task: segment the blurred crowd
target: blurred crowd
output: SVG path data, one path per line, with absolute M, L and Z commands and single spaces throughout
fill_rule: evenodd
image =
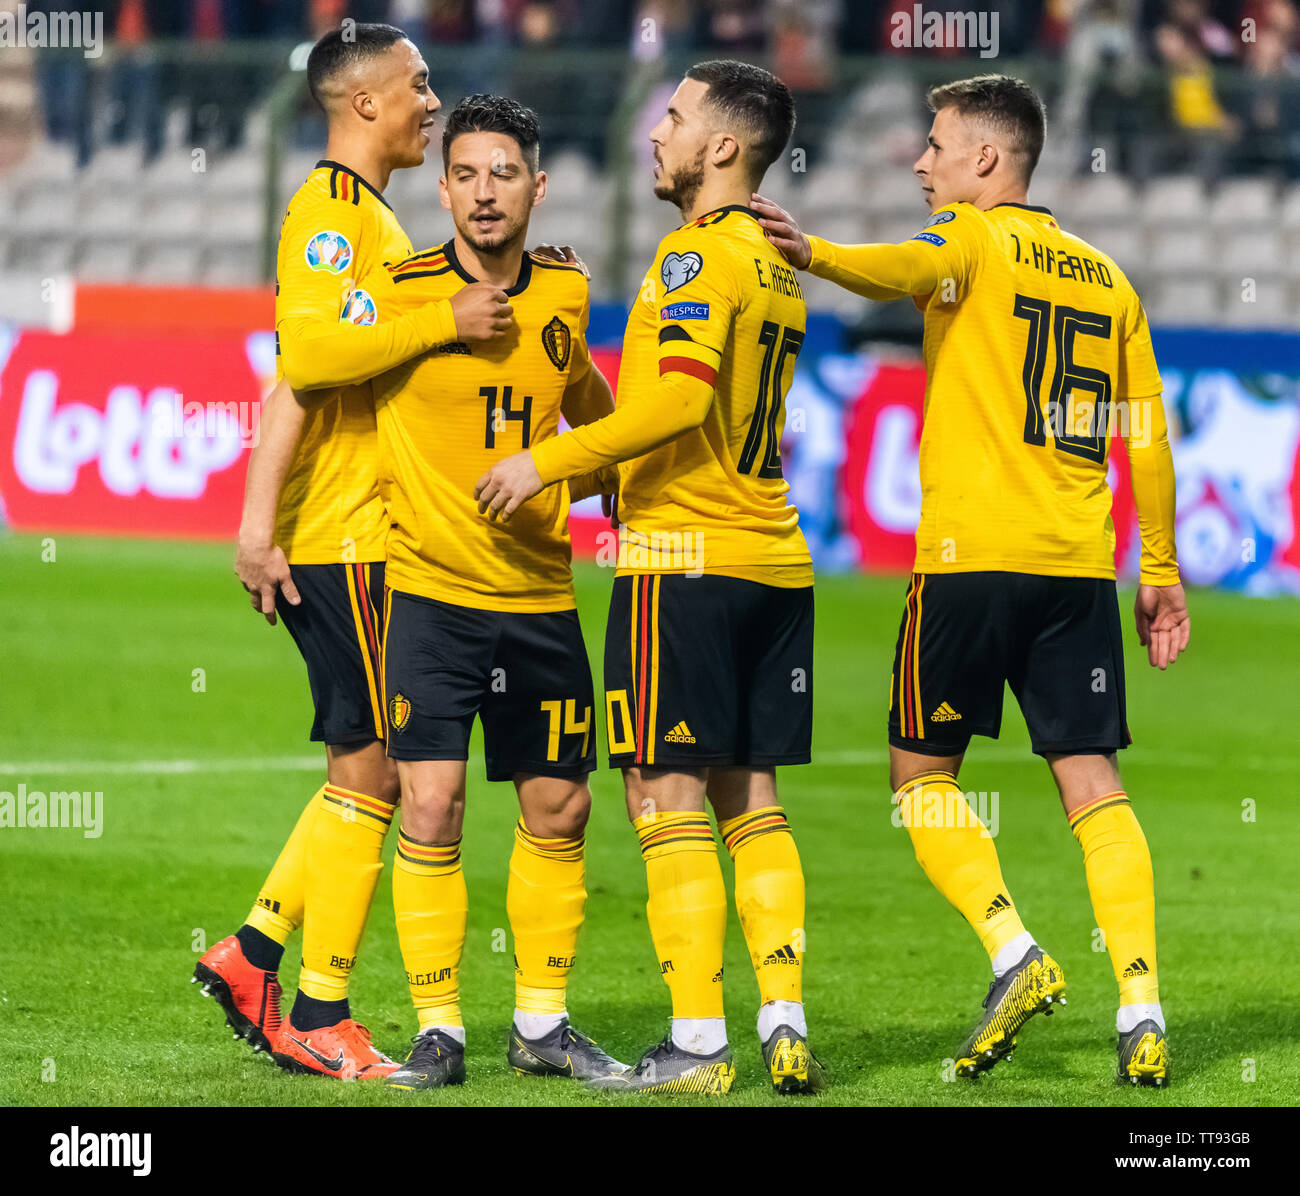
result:
M 911 19 L 916 7 L 928 13 L 982 11 L 966 0 L 747 0 L 106 0 L 98 5 L 112 47 L 103 104 L 90 105 L 92 66 L 79 54 L 44 53 L 35 67 L 46 127 L 51 138 L 71 142 L 84 160 L 97 144 L 138 136 L 152 155 L 161 146 L 163 113 L 178 100 L 189 102 L 192 140 L 230 144 L 240 139 L 246 114 L 269 84 L 264 67 L 220 84 L 221 104 L 203 103 L 203 69 L 171 70 L 152 50 L 162 42 L 296 43 L 312 39 L 346 18 L 397 23 L 426 47 L 474 45 L 466 70 L 512 47 L 625 49 L 635 61 L 680 54 L 752 55 L 766 61 L 792 86 L 815 127 L 837 102 L 837 64 L 844 55 L 972 59 L 972 69 L 993 70 L 1011 59 L 1052 64 L 1051 116 L 1057 128 L 1086 133 L 1079 146 L 1105 135 L 1129 172 L 1195 169 L 1205 176 L 1266 171 L 1300 178 L 1300 3 L 1296 0 L 1002 0 L 983 9 L 998 16 L 996 57 L 981 57 L 978 47 L 917 46 L 899 35 L 901 18 Z M 76 8 L 64 0 L 28 0 L 27 11 Z M 1152 119 L 1159 119 L 1159 151 L 1151 150 Z M 492 82 L 511 83 L 487 69 Z

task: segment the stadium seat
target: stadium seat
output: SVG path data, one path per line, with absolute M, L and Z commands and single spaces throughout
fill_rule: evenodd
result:
M 1245 178 L 1224 181 L 1218 188 L 1210 201 L 1209 216 L 1212 226 L 1221 229 L 1239 228 L 1245 225 L 1270 225 L 1277 220 L 1277 189 L 1270 180 L 1261 178 Z
M 1206 213 L 1206 195 L 1201 181 L 1193 176 L 1170 176 L 1154 180 L 1147 186 L 1139 201 L 1142 224 L 1150 231 L 1176 226 L 1200 225 L 1204 220 Z
M 1266 328 L 1284 329 L 1294 320 L 1286 311 L 1288 304 L 1287 285 L 1281 278 L 1255 280 L 1253 301 L 1246 301 L 1241 283 L 1225 280 L 1220 310 L 1223 323 L 1231 327 Z
M 1177 326 L 1209 327 L 1223 323 L 1217 287 L 1208 279 L 1203 277 L 1178 280 L 1167 280 L 1152 290 L 1143 302 L 1153 323 Z

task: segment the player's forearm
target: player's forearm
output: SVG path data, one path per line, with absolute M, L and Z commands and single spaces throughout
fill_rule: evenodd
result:
M 595 366 L 591 365 L 580 381 L 566 389 L 561 406 L 562 414 L 571 427 L 587 425 L 607 416 L 614 411 L 614 400 L 609 384 Z
M 639 401 L 628 403 L 601 419 L 535 445 L 531 450 L 535 467 L 546 485 L 638 457 L 674 439 L 703 422 L 713 401 L 713 386 L 699 379 L 679 372 L 671 372 L 661 377 L 657 385 Z
M 349 323 L 330 323 L 304 316 L 286 317 L 278 323 L 283 374 L 295 390 L 306 391 L 361 383 L 428 350 L 456 339 L 455 319 L 449 299 L 427 304 L 393 321 L 361 328 Z
M 240 542 L 267 545 L 273 542 L 279 493 L 289 470 L 305 419 L 305 410 L 295 398 L 287 381 L 281 380 L 263 403 L 258 426 L 258 441 L 250 454 L 239 534 Z
M 939 285 L 941 264 L 933 248 L 923 243 L 840 245 L 810 235 L 812 257 L 809 267 L 810 272 L 864 297 L 876 300 L 891 300 L 906 296 L 929 294 Z
M 569 478 L 568 485 L 571 503 L 575 503 L 598 494 L 607 494 L 616 492 L 618 485 L 618 473 L 614 465 Z
M 1131 400 L 1129 406 L 1129 423 L 1126 444 L 1130 463 L 1131 485 L 1138 516 L 1141 545 L 1140 564 L 1140 582 L 1153 585 L 1172 585 L 1180 581 L 1175 539 L 1176 485 L 1171 451 L 1160 396 L 1151 399 Z M 1139 426 L 1139 416 L 1144 416 L 1145 429 Z

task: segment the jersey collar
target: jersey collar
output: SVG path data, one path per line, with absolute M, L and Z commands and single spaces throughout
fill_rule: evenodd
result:
M 1040 213 L 1051 216 L 1053 214 L 1050 209 L 1044 206 L 1023 204 L 1012 202 L 1005 202 L 994 206 L 994 208 L 1007 206 Z
M 532 265 L 529 253 L 525 251 L 522 257 L 519 274 L 516 283 L 504 292 L 508 296 L 515 296 L 524 291 L 530 283 Z M 449 263 L 457 274 L 466 282 L 472 284 L 480 281 L 467 272 L 458 259 L 453 238 L 442 247 Z
M 347 174 L 368 191 L 380 202 L 391 210 L 391 206 L 381 193 L 354 171 L 338 162 L 326 159 L 321 159 L 316 164 L 316 169 L 338 170 Z
M 683 224 L 683 228 L 708 218 L 730 212 L 735 212 L 745 214 L 757 221 L 762 219 L 755 210 L 745 205 L 725 205 L 702 214 L 694 219 Z

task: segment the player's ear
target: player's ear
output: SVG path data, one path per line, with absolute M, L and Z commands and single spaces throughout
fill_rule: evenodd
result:
M 378 117 L 378 111 L 374 96 L 370 91 L 361 90 L 353 93 L 351 100 L 351 105 L 353 109 L 363 120 L 372 121 Z
M 995 169 L 998 163 L 1000 155 L 997 147 L 992 144 L 984 144 L 979 147 L 979 151 L 975 164 L 976 171 L 981 177 L 985 177 Z
M 439 191 L 442 208 L 451 210 L 451 204 L 446 177 L 440 175 L 439 182 Z
M 532 205 L 534 207 L 540 204 L 545 198 L 547 190 L 547 177 L 546 172 L 542 170 L 538 170 L 534 178 L 534 191 Z
M 712 159 L 714 165 L 719 167 L 733 165 L 739 159 L 740 149 L 738 142 L 731 134 L 724 133 L 719 135 L 713 148 Z

